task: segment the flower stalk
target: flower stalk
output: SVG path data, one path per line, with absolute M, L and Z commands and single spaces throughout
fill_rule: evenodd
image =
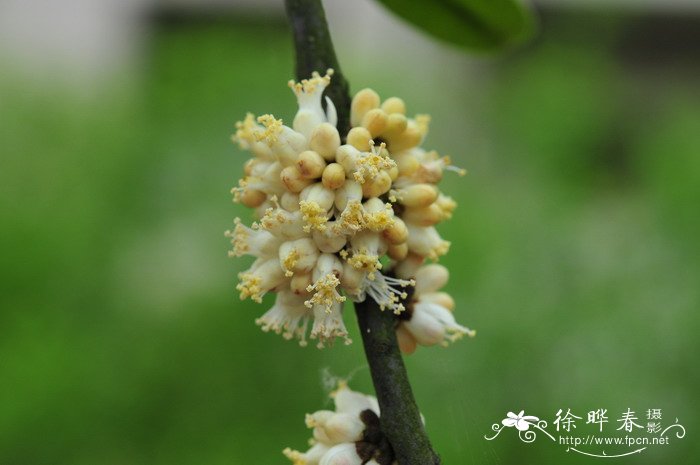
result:
M 399 465 L 439 465 L 440 459 L 433 450 L 420 417 L 397 341 L 396 330 L 397 321 L 393 312 L 388 310 L 381 311 L 379 304 L 369 297 L 363 302 L 354 304 L 365 351 L 381 413 L 380 423 L 382 431 L 391 444 Z M 350 128 L 350 109 L 351 101 L 348 84 L 343 76 L 334 51 L 321 0 L 285 0 L 286 9 L 293 35 L 296 53 L 296 76 L 298 80 L 309 78 L 314 71 L 321 71 L 331 68 L 335 71 L 332 82 L 325 93 L 333 102 L 337 111 L 338 122 L 337 127 L 340 134 L 347 134 Z

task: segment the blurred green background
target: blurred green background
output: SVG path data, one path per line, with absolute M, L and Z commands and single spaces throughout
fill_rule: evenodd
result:
M 280 15 L 153 15 L 143 54 L 135 72 L 111 75 L 89 91 L 57 75 L 40 84 L 18 66 L 5 66 L 0 81 L 0 138 L 3 155 L 0 170 L 0 245 L 3 255 L 0 282 L 0 465 L 204 464 L 285 463 L 282 448 L 306 446 L 305 413 L 328 406 L 322 381 L 324 369 L 339 377 L 353 374 L 351 388 L 372 392 L 353 313 L 345 312 L 356 343 L 318 352 L 261 332 L 253 322 L 267 307 L 237 300 L 236 273 L 249 265 L 249 259 L 228 260 L 224 233 L 235 216 L 250 217 L 245 209 L 230 202 L 229 189 L 241 175 L 245 155 L 229 142 L 234 122 L 250 111 L 292 119 L 296 103 L 285 83 L 294 73 L 290 35 Z M 446 464 L 589 463 L 598 459 L 574 455 L 541 439 L 527 446 L 508 431 L 491 443 L 482 437 L 510 411 L 524 410 L 551 422 L 560 407 L 582 416 L 591 409 L 608 408 L 612 429 L 623 410 L 664 409 L 664 425 L 678 418 L 689 434 L 617 463 L 691 463 L 698 454 L 698 333 L 700 329 L 700 96 L 698 51 L 700 16 L 643 14 L 615 11 L 543 9 L 539 36 L 526 47 L 494 58 L 470 58 L 421 37 L 418 50 L 387 48 L 382 60 L 369 60 L 348 41 L 338 40 L 338 55 L 354 91 L 370 85 L 383 96 L 401 95 L 411 111 L 434 116 L 427 146 L 448 154 L 471 174 L 444 180 L 444 190 L 460 202 L 456 216 L 439 229 L 453 246 L 442 262 L 450 268 L 458 321 L 478 330 L 478 336 L 446 348 L 422 348 L 406 360 L 430 436 Z M 328 15 L 340 31 L 343 17 Z

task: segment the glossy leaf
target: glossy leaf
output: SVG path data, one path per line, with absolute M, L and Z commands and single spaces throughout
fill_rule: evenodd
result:
M 397 15 L 435 37 L 458 46 L 474 50 L 490 51 L 497 50 L 522 42 L 532 34 L 535 22 L 531 11 L 517 0 L 377 0 L 383 5 Z

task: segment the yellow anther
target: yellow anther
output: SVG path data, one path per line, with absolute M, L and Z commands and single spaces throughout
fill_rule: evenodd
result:
M 366 225 L 365 220 L 365 216 L 363 208 L 359 201 L 352 201 L 349 202 L 334 226 L 334 232 L 339 233 L 343 231 L 348 232 L 358 232 L 365 228 Z
M 280 119 L 276 119 L 272 114 L 266 114 L 257 118 L 258 122 L 262 124 L 265 129 L 255 134 L 256 139 L 260 141 L 264 140 L 269 143 L 273 143 L 277 141 L 279 135 L 282 131 L 283 127 L 283 121 Z
M 300 201 L 299 204 L 303 219 L 307 224 L 303 227 L 304 231 L 308 233 L 313 229 L 322 232 L 326 231 L 326 224 L 328 220 L 326 211 L 320 207 L 318 203 L 314 201 Z
M 382 269 L 382 266 L 377 255 L 371 254 L 365 249 L 362 249 L 360 253 L 353 253 L 352 258 L 347 258 L 347 262 L 354 268 L 368 273 L 367 278 L 370 280 L 374 280 L 376 275 L 375 274 L 377 271 Z
M 323 89 L 330 83 L 331 77 L 334 73 L 333 69 L 329 68 L 324 76 L 322 78 L 318 72 L 314 71 L 310 79 L 304 79 L 298 83 L 293 80 L 288 81 L 288 85 L 298 97 L 301 94 L 310 94 L 315 92 L 319 86 Z
M 390 227 L 394 224 L 393 211 L 391 204 L 387 202 L 384 209 L 373 213 L 365 213 L 364 218 L 367 228 L 373 231 L 382 231 Z
M 335 302 L 345 302 L 346 297 L 339 294 L 337 288 L 340 284 L 340 280 L 332 273 L 330 273 L 320 278 L 313 284 L 308 286 L 306 290 L 310 293 L 314 292 L 312 298 L 304 302 L 307 307 L 311 308 L 315 305 L 320 305 L 325 306 L 326 313 L 331 313 L 331 308 Z
M 240 299 L 243 300 L 249 297 L 254 301 L 258 303 L 262 302 L 261 290 L 260 286 L 261 282 L 261 278 L 250 272 L 239 273 L 240 282 L 235 288 L 240 291 Z
M 249 234 L 246 227 L 241 222 L 240 218 L 234 219 L 235 227 L 233 231 L 227 231 L 225 235 L 231 239 L 231 244 L 233 245 L 233 249 L 230 253 L 230 255 L 238 257 L 246 254 L 249 250 L 248 240 Z
M 356 166 L 357 168 L 354 174 L 354 177 L 356 181 L 362 184 L 367 180 L 375 178 L 379 174 L 380 170 L 388 170 L 396 166 L 396 163 L 387 155 L 385 150 L 386 144 L 382 142 L 379 148 L 375 148 L 374 141 L 370 139 L 369 142 L 370 148 L 370 152 L 365 153 L 356 160 Z
M 285 276 L 289 277 L 293 276 L 294 272 L 292 271 L 294 267 L 297 263 L 301 257 L 299 251 L 294 247 L 284 259 L 282 263 L 282 267 L 285 272 Z
M 255 122 L 255 116 L 251 113 L 247 113 L 244 120 L 236 122 L 235 126 L 237 130 L 235 134 L 232 136 L 232 140 L 239 143 L 243 149 L 244 142 L 250 144 L 259 140 L 257 138 L 258 127 Z

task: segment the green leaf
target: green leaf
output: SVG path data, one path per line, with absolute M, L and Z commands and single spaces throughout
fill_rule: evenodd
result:
M 534 30 L 535 20 L 530 10 L 522 5 L 518 0 L 377 0 L 394 13 L 435 37 L 458 46 L 474 50 L 487 51 L 495 51 L 521 42 L 530 37 Z

